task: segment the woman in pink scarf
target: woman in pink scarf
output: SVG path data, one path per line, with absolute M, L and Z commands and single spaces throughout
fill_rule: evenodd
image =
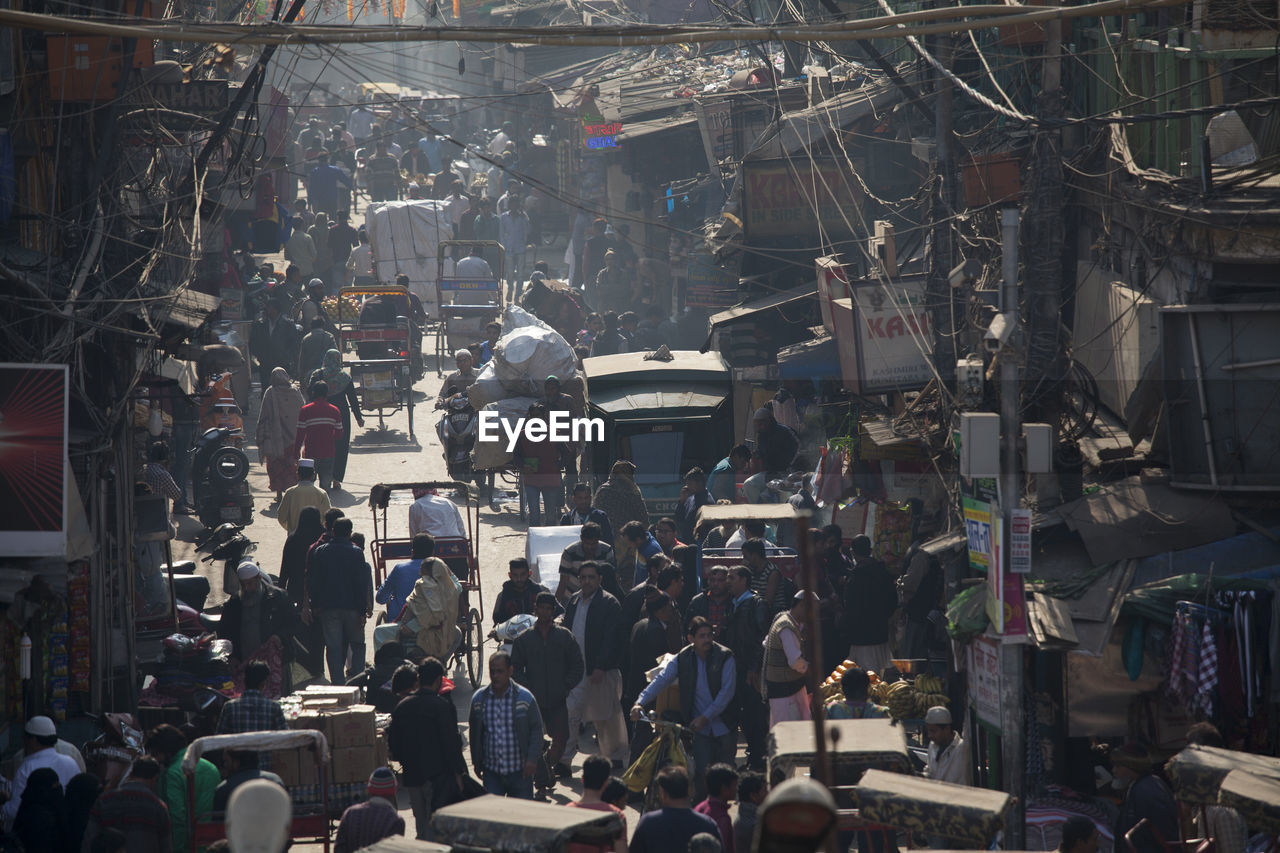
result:
M 301 394 L 294 386 L 286 370 L 277 366 L 271 373 L 271 383 L 263 397 L 256 438 L 260 457 L 267 470 L 270 488 L 276 492 L 276 501 L 280 502 L 284 491 L 297 484 L 297 456 L 295 442 L 300 409 L 305 402 Z

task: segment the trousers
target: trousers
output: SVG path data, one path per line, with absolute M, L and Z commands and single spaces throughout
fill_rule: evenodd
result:
M 363 611 L 344 609 L 327 609 L 320 612 L 320 621 L 324 638 L 326 656 L 331 684 L 345 684 L 347 676 L 345 669 L 348 646 L 351 650 L 352 664 L 352 673 L 359 672 L 365 668 L 365 615 Z
M 583 722 L 592 722 L 595 727 L 600 754 L 614 761 L 625 761 L 628 756 L 628 743 L 626 726 L 621 707 L 621 677 L 618 670 L 609 670 L 600 684 L 592 685 L 588 675 L 571 691 L 566 703 L 568 714 L 568 736 L 562 761 L 570 765 L 579 750 L 579 731 Z M 604 701 L 612 694 L 612 702 Z

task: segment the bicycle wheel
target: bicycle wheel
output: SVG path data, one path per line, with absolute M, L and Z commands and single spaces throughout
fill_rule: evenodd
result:
M 465 632 L 466 666 L 469 680 L 474 690 L 479 688 L 484 660 L 483 649 L 484 637 L 481 616 L 477 609 L 472 608 L 469 613 Z

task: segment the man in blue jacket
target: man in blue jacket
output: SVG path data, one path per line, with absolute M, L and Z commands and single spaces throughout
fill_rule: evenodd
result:
M 490 683 L 473 694 L 469 719 L 472 765 L 481 775 L 485 790 L 491 794 L 527 799 L 533 799 L 533 779 L 543 747 L 544 727 L 536 699 L 530 691 L 512 680 L 512 666 L 510 654 L 498 651 L 489 658 Z

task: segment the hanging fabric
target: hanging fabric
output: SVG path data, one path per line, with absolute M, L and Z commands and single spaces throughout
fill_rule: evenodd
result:
M 1206 619 L 1203 625 L 1198 678 L 1198 689 L 1196 695 L 1196 706 L 1202 709 L 1207 716 L 1213 716 L 1214 695 L 1219 679 L 1219 664 L 1216 644 L 1210 619 Z

